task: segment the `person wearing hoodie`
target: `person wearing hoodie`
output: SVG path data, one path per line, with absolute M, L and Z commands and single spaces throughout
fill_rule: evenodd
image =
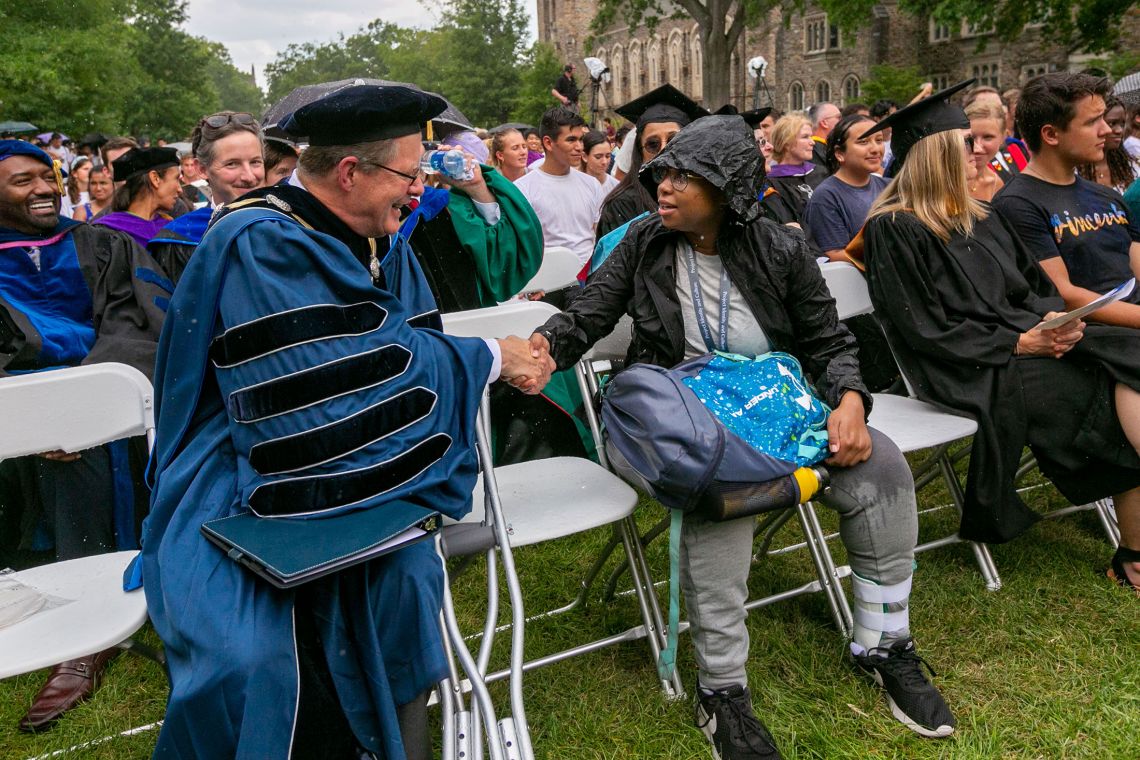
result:
M 571 367 L 596 341 L 609 334 L 624 313 L 632 317 L 634 328 L 626 365 L 639 362 L 668 367 L 716 349 L 750 356 L 778 350 L 795 356 L 832 410 L 828 425 L 832 487 L 823 501 L 839 513 L 841 533 L 853 572 L 855 635 L 850 647 L 856 663 L 886 689 L 893 715 L 921 736 L 942 737 L 954 732 L 955 720 L 937 688 L 926 679 L 909 630 L 908 603 L 917 530 L 917 511 L 912 476 L 898 448 L 885 436 L 865 425 L 872 400 L 861 377 L 855 340 L 840 320 L 814 257 L 803 236 L 761 215 L 757 198 L 764 175 L 752 131 L 740 116 L 718 115 L 700 118 L 680 131 L 643 170 L 643 181 L 657 193 L 657 211 L 633 226 L 566 311 L 552 317 L 531 336 L 532 348 L 549 351 L 559 368 Z M 709 736 L 721 760 L 780 758 L 771 735 L 754 713 L 747 685 L 748 636 L 744 604 L 747 598 L 754 520 L 747 518 L 716 523 L 687 515 L 682 530 L 681 575 L 698 667 L 697 725 Z

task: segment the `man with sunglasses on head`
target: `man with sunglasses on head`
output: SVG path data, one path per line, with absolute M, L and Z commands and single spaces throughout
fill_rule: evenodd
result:
M 577 113 L 560 106 L 546 110 L 541 119 L 539 130 L 545 152 L 545 161 L 515 182 L 515 186 L 530 203 L 539 218 L 547 247 L 560 246 L 568 248 L 576 254 L 583 265 L 588 262 L 593 249 L 595 229 L 604 195 L 601 185 L 593 178 L 577 170 L 583 158 L 582 138 L 587 129 L 584 121 Z
M 152 510 L 144 526 L 142 570 L 150 617 L 165 646 L 172 686 L 156 757 L 428 758 L 427 693 L 447 672 L 439 625 L 444 573 L 430 541 L 421 541 L 283 592 L 264 582 L 211 543 L 199 532 L 204 522 L 243 514 L 290 519 L 318 533 L 363 510 L 418 504 L 458 520 L 469 511 L 478 468 L 474 452 L 476 412 L 488 382 L 502 378 L 529 394 L 541 391 L 554 367 L 549 357 L 517 337 L 494 341 L 446 336 L 430 289 L 400 228 L 402 208 L 423 192 L 421 127 L 447 107 L 443 98 L 406 87 L 359 84 L 338 90 L 300 108 L 281 123 L 286 133 L 310 142 L 288 184 L 255 190 L 218 211 L 174 294 L 156 368 L 157 429 Z
M 193 162 L 197 174 L 204 177 L 209 188 L 210 204 L 174 219 L 148 242 L 148 248 L 176 285 L 203 235 L 216 208 L 230 202 L 263 185 L 265 177 L 262 132 L 256 120 L 250 113 L 225 111 L 204 117 L 194 128 L 191 138 Z

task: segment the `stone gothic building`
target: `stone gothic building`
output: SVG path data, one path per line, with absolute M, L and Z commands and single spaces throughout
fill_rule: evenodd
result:
M 1094 56 L 1073 54 L 1046 38 L 1041 27 L 1030 24 L 1016 41 L 1000 43 L 990 31 L 966 24 L 954 28 L 900 12 L 897 2 L 887 0 L 876 6 L 866 26 L 845 35 L 812 3 L 785 24 L 776 10 L 761 26 L 742 33 L 728 72 L 732 102 L 740 108 L 751 108 L 759 88 L 761 105 L 771 100 L 781 110 L 801 109 L 823 100 L 841 105 L 862 100 L 862 85 L 875 65 L 916 66 L 937 89 L 969 77 L 1002 90 L 1022 85 L 1026 80 L 1043 72 L 1080 69 Z M 610 69 L 612 80 L 600 90 L 598 107 L 603 113 L 666 82 L 674 85 L 712 110 L 721 103 L 704 103 L 702 89 L 702 51 L 696 24 L 691 20 L 663 20 L 651 34 L 644 26 L 632 30 L 620 20 L 594 40 L 592 49 L 585 49 L 597 0 L 538 0 L 539 39 L 552 45 L 562 59 L 579 64 L 579 79 L 584 78 L 583 57 L 592 56 L 602 59 Z M 1121 49 L 1140 50 L 1140 10 L 1132 9 L 1125 24 Z M 746 76 L 747 61 L 761 54 L 770 64 L 763 83 Z M 583 107 L 589 107 L 588 88 L 584 86 Z M 666 0 L 661 6 L 668 14 L 670 3 Z

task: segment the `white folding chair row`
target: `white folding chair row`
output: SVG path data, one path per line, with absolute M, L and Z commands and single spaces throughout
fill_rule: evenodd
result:
M 962 488 L 948 455 L 949 445 L 976 434 L 977 422 L 967 416 L 951 414 L 914 397 L 913 389 L 903 372 L 903 379 L 909 395 L 905 397 L 880 393 L 873 394 L 873 405 L 868 424 L 886 435 L 905 453 L 928 449 L 935 449 L 926 464 L 937 468 L 945 482 L 953 503 L 960 513 L 964 503 Z M 864 275 L 850 263 L 828 262 L 820 265 L 827 286 L 835 300 L 840 320 L 874 312 Z M 987 545 L 976 542 L 969 542 L 988 590 L 1000 590 L 1001 580 Z M 914 551 L 921 552 L 962 541 L 956 533 L 919 545 Z
M 0 439 L 0 460 L 49 451 L 78 452 L 123 438 L 145 435 L 150 447 L 154 438 L 153 390 L 149 381 L 141 372 L 122 364 L 106 363 L 54 370 L 0 379 L 0 419 L 6 421 Z M 123 573 L 136 551 L 124 551 L 53 563 L 15 573 L 21 582 L 40 592 L 69 602 L 46 610 L 0 630 L 0 678 L 21 674 L 99 652 L 113 646 L 134 650 L 160 662 L 162 656 L 130 640 L 148 618 L 143 590 L 123 591 Z

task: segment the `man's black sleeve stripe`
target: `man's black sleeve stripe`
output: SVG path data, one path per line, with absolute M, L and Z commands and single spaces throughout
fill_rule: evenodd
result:
M 211 341 L 210 356 L 215 365 L 221 368 L 232 367 L 286 348 L 318 340 L 363 334 L 379 328 L 385 322 L 387 311 L 372 301 L 345 306 L 325 304 L 300 308 L 267 316 L 229 329 Z
M 363 448 L 423 419 L 431 413 L 437 397 L 435 393 L 425 388 L 416 387 L 343 419 L 309 431 L 260 443 L 252 447 L 249 460 L 254 470 L 264 476 L 296 471 L 328 462 Z
M 369 468 L 345 473 L 283 480 L 257 486 L 249 498 L 249 506 L 255 514 L 264 517 L 281 517 L 311 515 L 358 503 L 393 490 L 411 481 L 444 456 L 453 441 L 450 436 L 440 433 L 429 438 L 396 457 Z
M 407 348 L 396 343 L 375 350 L 331 362 L 234 392 L 228 397 L 227 406 L 232 417 L 239 422 L 247 423 L 294 411 L 353 392 L 378 385 L 402 374 L 409 366 L 413 353 Z

